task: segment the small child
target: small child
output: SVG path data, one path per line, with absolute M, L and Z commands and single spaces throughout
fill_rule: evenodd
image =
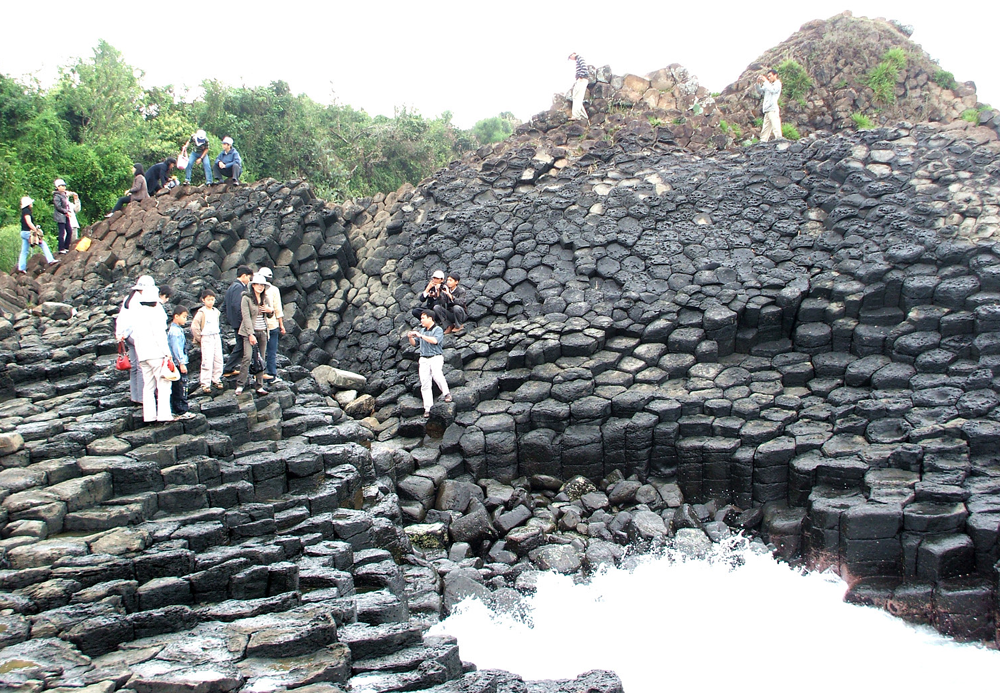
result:
M 222 345 L 220 327 L 220 311 L 215 308 L 216 294 L 210 289 L 206 288 L 202 292 L 200 297 L 204 306 L 196 313 L 191 326 L 193 341 L 201 347 L 200 383 L 204 394 L 211 394 L 213 385 L 221 391 L 224 387 L 221 381 L 223 369 Z
M 173 413 L 180 418 L 190 418 L 187 396 L 187 367 L 188 359 L 186 347 L 186 338 L 184 330 L 188 317 L 188 308 L 178 306 L 173 309 L 172 320 L 167 332 L 167 340 L 171 356 L 180 373 L 180 378 L 171 383 L 171 393 L 170 402 Z

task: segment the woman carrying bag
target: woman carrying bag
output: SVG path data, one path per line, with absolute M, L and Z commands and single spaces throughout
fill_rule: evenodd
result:
M 20 201 L 21 207 L 21 229 L 20 234 L 22 241 L 22 246 L 18 262 L 18 270 L 22 273 L 26 272 L 27 262 L 32 247 L 41 247 L 48 265 L 57 263 L 44 239 L 42 230 L 34 224 L 32 219 L 33 199 L 25 195 Z
M 170 406 L 171 383 L 168 363 L 172 365 L 167 337 L 167 317 L 159 298 L 159 291 L 155 284 L 144 286 L 135 298 L 129 301 L 128 318 L 135 350 L 143 378 L 142 404 L 144 423 L 174 421 Z
M 241 311 L 242 319 L 237 335 L 243 339 L 243 357 L 240 368 L 235 394 L 241 395 L 251 373 L 251 361 L 262 358 L 262 354 L 266 353 L 268 335 L 266 316 L 274 312 L 266 295 L 269 284 L 266 277 L 259 273 L 254 274 L 247 290 L 243 295 L 241 301 Z M 256 381 L 256 391 L 259 396 L 269 394 L 263 386 L 264 378 L 264 369 L 262 368 L 254 374 Z

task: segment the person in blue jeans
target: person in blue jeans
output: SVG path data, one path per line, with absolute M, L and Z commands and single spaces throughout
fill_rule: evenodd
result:
M 270 381 L 280 380 L 276 371 L 276 364 L 277 354 L 280 337 L 286 333 L 283 318 L 283 311 L 279 288 L 271 283 L 265 291 L 274 313 L 266 316 L 266 323 L 268 331 L 268 339 L 265 360 L 265 372 L 264 379 Z M 259 270 L 260 274 L 270 281 L 274 275 L 270 268 L 264 267 Z
M 171 322 L 167 331 L 167 342 L 170 353 L 175 365 L 180 372 L 180 378 L 171 383 L 170 407 L 174 416 L 184 419 L 191 418 L 187 397 L 187 373 L 188 357 L 184 327 L 187 322 L 189 312 L 187 308 L 178 306 L 173 309 Z
M 190 184 L 193 171 L 195 166 L 200 163 L 204 169 L 205 179 L 207 184 L 213 184 L 212 164 L 210 160 L 209 149 L 209 145 L 206 132 L 200 129 L 192 135 L 191 140 L 194 146 L 193 152 L 190 156 L 185 175 L 185 183 Z
M 39 244 L 49 265 L 59 263 L 53 256 L 44 239 L 42 230 L 34 224 L 31 216 L 34 199 L 24 195 L 21 199 L 21 232 L 22 245 L 18 263 L 18 270 L 22 273 L 26 271 L 27 262 L 31 247 Z
M 222 146 L 223 150 L 216 159 L 213 169 L 213 175 L 219 182 L 224 182 L 226 178 L 231 177 L 235 185 L 239 185 L 242 171 L 242 160 L 240 154 L 234 147 L 234 140 L 228 136 L 222 140 Z

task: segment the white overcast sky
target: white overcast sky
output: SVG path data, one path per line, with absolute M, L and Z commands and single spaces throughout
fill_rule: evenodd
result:
M 995 51 L 1000 3 L 969 0 L 953 4 L 920 0 L 828 0 L 752 2 L 683 2 L 628 0 L 540 0 L 519 2 L 429 0 L 357 2 L 193 2 L 51 1 L 37 5 L 17 0 L 1 2 L 5 30 L 0 41 L 0 73 L 16 77 L 33 75 L 49 87 L 59 67 L 91 52 L 101 38 L 118 48 L 129 63 L 145 72 L 145 86 L 197 87 L 205 77 L 235 85 L 257 86 L 281 79 L 320 102 L 340 101 L 376 114 L 390 114 L 402 104 L 430 117 L 450 109 L 458 126 L 469 127 L 477 120 L 509 110 L 523 120 L 549 107 L 553 93 L 567 90 L 573 78 L 566 56 L 576 50 L 594 65 L 610 64 L 615 74 L 643 74 L 676 62 L 686 66 L 709 90 L 720 91 L 762 52 L 789 37 L 804 22 L 850 10 L 857 16 L 894 18 L 916 27 L 912 38 L 960 81 L 975 80 L 980 100 L 1000 107 L 1000 80 Z

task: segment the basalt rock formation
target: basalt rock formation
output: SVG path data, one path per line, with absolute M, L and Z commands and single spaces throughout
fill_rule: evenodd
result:
M 212 689 L 354 681 L 382 690 L 525 690 L 524 683 L 498 672 L 469 672 L 452 640 L 422 637 L 422 630 L 470 594 L 515 611 L 542 569 L 581 574 L 608 563 L 628 565 L 628 549 L 663 547 L 701 556 L 739 530 L 751 533 L 785 559 L 838 570 L 853 586 L 849 597 L 968 639 L 994 639 L 997 621 L 996 566 L 1000 553 L 1000 153 L 994 128 L 965 122 L 904 124 L 717 151 L 683 148 L 671 128 L 618 112 L 583 126 L 555 110 L 540 114 L 511 137 L 392 194 L 335 205 L 318 200 L 304 181 L 171 189 L 94 226 L 89 253 L 71 252 L 54 271 L 29 262 L 29 275 L 0 279 L 0 299 L 17 312 L 0 323 L 0 590 L 0 662 L 21 662 L 9 681 L 112 681 L 142 692 L 209 675 Z M 223 291 L 240 263 L 272 266 L 287 307 L 279 383 L 267 397 L 194 396 L 195 419 L 150 429 L 137 423 L 124 378 L 113 371 L 112 318 L 135 275 L 150 272 L 188 306 L 206 284 Z M 471 294 L 467 329 L 445 341 L 446 374 L 454 397 L 421 417 L 414 352 L 403 340 L 419 290 L 439 267 L 458 272 Z M 612 676 L 591 672 L 565 690 L 620 690 Z M 201 654 L 192 653 L 177 633 L 189 631 Z

